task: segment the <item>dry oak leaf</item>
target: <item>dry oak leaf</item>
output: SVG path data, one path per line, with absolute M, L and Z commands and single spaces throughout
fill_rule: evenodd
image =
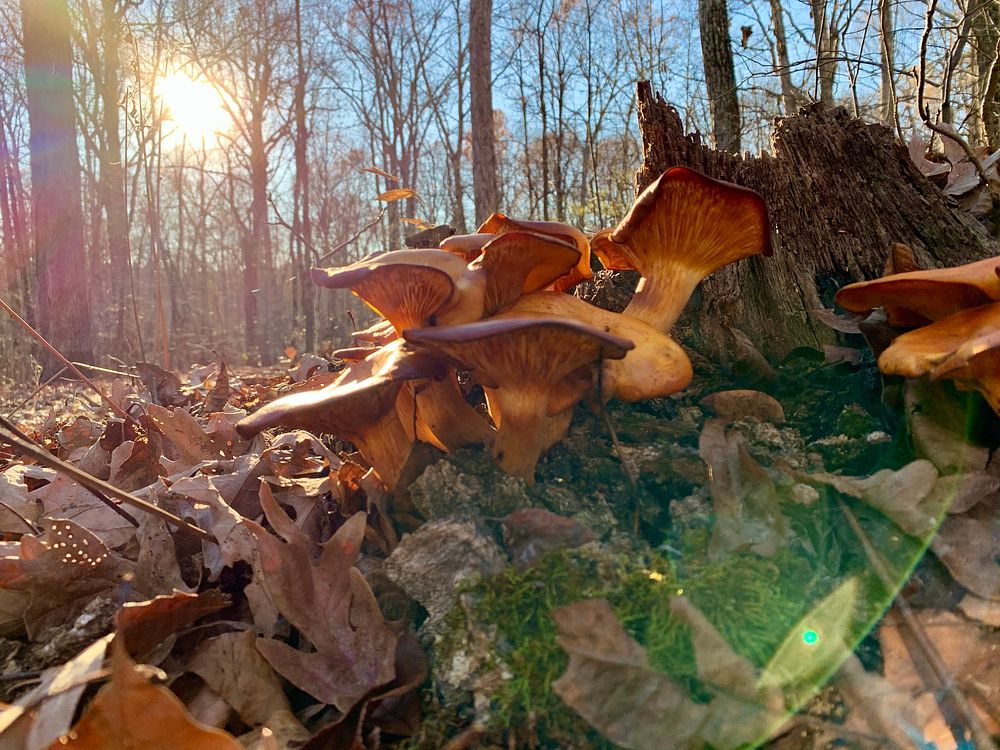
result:
M 194 417 L 182 408 L 168 409 L 153 404 L 148 407 L 149 418 L 175 450 L 169 455 L 173 464 L 170 468 L 171 472 L 178 471 L 182 468 L 193 466 L 203 461 L 232 457 L 226 454 L 227 445 L 214 436 L 207 434 Z
M 318 545 L 296 526 L 267 491 L 261 493 L 261 503 L 268 521 L 285 543 L 252 521 L 244 522 L 257 538 L 259 556 L 254 565 L 270 598 L 287 620 L 304 634 L 317 650 L 311 652 L 299 651 L 278 640 L 260 640 L 256 646 L 276 671 L 298 687 L 320 700 L 346 712 L 372 689 L 393 679 L 395 671 L 393 664 L 397 637 L 383 619 L 375 597 L 360 571 L 354 566 L 365 534 L 366 518 L 364 513 L 356 513 L 325 543 Z
M 76 726 L 68 734 L 51 745 L 50 750 L 69 748 L 76 750 L 187 750 L 242 750 L 242 746 L 228 733 L 199 724 L 193 719 L 178 698 L 169 690 L 151 683 L 146 669 L 136 664 L 129 658 L 123 645 L 117 639 L 112 643 L 111 681 L 99 691 Z
M 57 474 L 45 468 L 45 473 L 52 478 L 51 482 L 29 493 L 30 498 L 41 502 L 43 517 L 71 520 L 95 535 L 108 547 L 120 547 L 129 541 L 136 534 L 136 527 L 101 500 L 92 492 L 63 474 Z

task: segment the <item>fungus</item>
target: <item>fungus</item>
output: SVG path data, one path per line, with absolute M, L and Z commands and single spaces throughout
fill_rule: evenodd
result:
M 602 368 L 601 396 L 604 400 L 615 398 L 630 402 L 665 396 L 676 392 L 687 386 L 693 375 L 691 363 L 684 351 L 669 335 L 638 318 L 597 308 L 572 295 L 549 292 L 538 292 L 520 297 L 509 310 L 497 317 L 537 317 L 550 316 L 562 319 L 579 321 L 596 329 L 634 342 L 635 348 L 628 352 L 623 359 L 607 359 Z
M 877 279 L 850 284 L 837 292 L 834 301 L 843 308 L 855 313 L 866 313 L 880 306 L 888 306 L 920 317 L 908 319 L 917 323 L 940 320 L 958 311 L 1000 300 L 1000 258 L 994 257 L 954 267 L 913 271 L 895 274 Z
M 571 416 L 570 411 L 592 385 L 590 366 L 599 360 L 623 357 L 633 346 L 632 342 L 574 321 L 545 318 L 493 318 L 488 320 L 455 326 L 404 331 L 403 338 L 416 345 L 433 349 L 452 359 L 458 366 L 471 370 L 473 379 L 488 389 L 488 405 L 498 427 L 492 452 L 503 470 L 533 484 L 536 463 L 543 452 L 565 434 Z
M 398 337 L 396 330 L 388 320 L 382 319 L 365 329 L 353 332 L 352 337 L 358 342 L 369 343 L 378 346 L 388 343 Z
M 441 241 L 439 245 L 440 249 L 456 255 L 469 262 L 478 257 L 482 251 L 483 247 L 498 235 L 490 233 L 478 233 L 474 234 L 453 235 Z
M 956 312 L 936 322 L 898 336 L 878 359 L 879 368 L 886 374 L 908 377 L 930 376 L 932 380 L 951 379 L 961 388 L 979 390 L 996 413 L 1000 415 L 1000 303 L 993 303 Z
M 638 318 L 663 331 L 670 331 L 696 286 L 704 277 L 728 264 L 753 255 L 772 253 L 770 225 L 764 200 L 756 192 L 734 184 L 712 179 L 690 169 L 675 166 L 665 172 L 645 189 L 616 228 L 599 231 L 591 240 L 591 246 L 606 268 L 617 270 L 635 269 L 643 277 L 624 314 Z
M 267 428 L 279 425 L 294 429 L 303 429 L 316 433 L 330 433 L 352 442 L 390 490 L 395 487 L 410 457 L 415 440 L 412 422 L 401 420 L 394 405 L 404 380 L 437 374 L 443 366 L 434 358 L 405 350 L 401 339 L 398 344 L 386 346 L 344 370 L 334 382 L 319 389 L 299 391 L 279 398 L 236 423 L 236 430 L 241 437 L 248 438 Z
M 522 295 L 543 289 L 572 271 L 582 255 L 576 246 L 556 237 L 523 231 L 512 231 L 498 236 L 483 247 L 481 255 L 469 265 L 469 273 L 482 275 L 485 283 L 483 310 L 485 316 L 493 315 L 506 309 Z
M 576 247 L 581 252 L 575 266 L 564 276 L 553 282 L 553 290 L 561 292 L 592 276 L 590 261 L 591 246 L 586 236 L 577 228 L 560 222 L 517 220 L 498 212 L 488 217 L 478 229 L 479 233 L 490 233 L 500 235 L 510 232 L 523 231 L 550 236 L 568 243 Z

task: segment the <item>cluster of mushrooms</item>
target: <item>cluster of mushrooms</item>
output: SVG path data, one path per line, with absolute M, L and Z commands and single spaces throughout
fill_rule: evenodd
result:
M 313 281 L 325 287 L 351 290 L 385 319 L 354 336 L 369 345 L 336 353 L 349 364 L 330 381 L 325 375 L 268 404 L 236 425 L 244 438 L 276 425 L 336 435 L 352 442 L 390 490 L 399 483 L 417 440 L 447 452 L 472 444 L 488 444 L 503 471 L 532 483 L 538 458 L 566 435 L 575 405 L 589 394 L 604 401 L 615 398 L 630 402 L 669 395 L 687 386 L 692 376 L 691 362 L 669 333 L 697 284 L 708 274 L 738 259 L 771 252 L 771 233 L 764 200 L 753 191 L 678 167 L 666 171 L 640 195 L 622 222 L 589 238 L 576 228 L 557 222 L 520 221 L 495 213 L 474 234 L 449 237 L 437 249 L 389 251 L 341 268 L 313 269 Z M 566 291 L 591 275 L 591 250 L 607 269 L 635 269 L 643 277 L 633 298 L 622 314 L 600 309 Z M 488 418 L 468 403 L 459 387 L 458 371 L 466 372 L 485 390 Z
M 918 269 L 909 247 L 898 243 L 894 248 L 883 278 L 851 284 L 838 291 L 835 302 L 853 313 L 868 314 L 878 307 L 884 308 L 887 325 L 899 329 L 913 329 L 896 337 L 878 357 L 878 366 L 883 373 L 913 378 L 928 375 L 931 380 L 952 379 L 961 390 L 978 390 L 996 413 L 1000 416 L 1000 256 L 954 267 L 937 269 Z

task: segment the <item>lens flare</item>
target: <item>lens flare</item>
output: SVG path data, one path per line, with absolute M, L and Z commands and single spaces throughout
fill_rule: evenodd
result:
M 218 134 L 229 130 L 233 123 L 220 93 L 212 83 L 203 77 L 193 75 L 181 69 L 175 69 L 157 79 L 154 88 L 154 94 L 163 109 L 166 142 L 179 143 L 185 139 L 190 143 L 208 142 L 215 143 Z

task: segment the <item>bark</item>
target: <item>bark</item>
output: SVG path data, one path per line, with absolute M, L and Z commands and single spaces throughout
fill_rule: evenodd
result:
M 714 135 L 717 148 L 723 151 L 738 153 L 740 149 L 741 121 L 731 44 L 729 34 L 729 22 L 726 0 L 698 0 L 701 43 L 707 91 L 710 103 Z
M 311 265 L 310 252 L 312 245 L 312 228 L 310 210 L 310 176 L 307 156 L 309 135 L 306 120 L 305 92 L 307 77 L 303 53 L 300 0 L 295 1 L 296 78 L 294 96 L 295 129 L 294 144 L 295 172 L 295 215 L 293 220 L 299 265 L 297 277 L 305 331 L 305 351 L 312 352 L 315 346 L 315 317 L 314 286 L 307 274 Z
M 66 0 L 21 0 L 27 103 L 30 131 L 31 196 L 37 280 L 37 316 L 42 333 L 71 360 L 92 361 L 94 336 L 82 217 L 80 164 L 77 149 L 71 70 L 70 20 Z M 46 370 L 55 368 L 55 361 L 47 361 Z
M 757 190 L 766 200 L 778 241 L 772 257 L 754 257 L 727 267 L 705 279 L 681 321 L 694 335 L 694 347 L 725 362 L 741 331 L 767 356 L 779 358 L 798 345 L 817 347 L 836 342 L 836 335 L 809 312 L 814 309 L 831 308 L 834 291 L 849 282 L 880 276 L 892 242 L 908 243 L 926 267 L 953 265 L 999 254 L 1000 248 L 981 225 L 921 175 L 889 128 L 852 119 L 843 108 L 826 109 L 820 104 L 811 105 L 796 116 L 780 120 L 773 138 L 774 155 L 744 158 L 704 147 L 697 135 L 685 135 L 677 112 L 644 82 L 638 88 L 640 129 L 645 159 L 635 179 L 639 191 L 670 166 L 681 165 Z
M 494 126 L 493 118 L 491 59 L 491 24 L 492 0 L 470 0 L 469 54 L 470 76 L 472 156 L 473 186 L 477 224 L 481 223 L 492 213 L 499 209 L 499 196 Z
M 977 107 L 987 143 L 988 151 L 993 151 L 1000 147 L 1000 65 L 997 60 L 1000 49 L 1000 0 L 977 0 L 970 4 L 971 23 L 972 32 L 975 39 L 975 52 L 977 68 L 979 73 L 977 91 Z

